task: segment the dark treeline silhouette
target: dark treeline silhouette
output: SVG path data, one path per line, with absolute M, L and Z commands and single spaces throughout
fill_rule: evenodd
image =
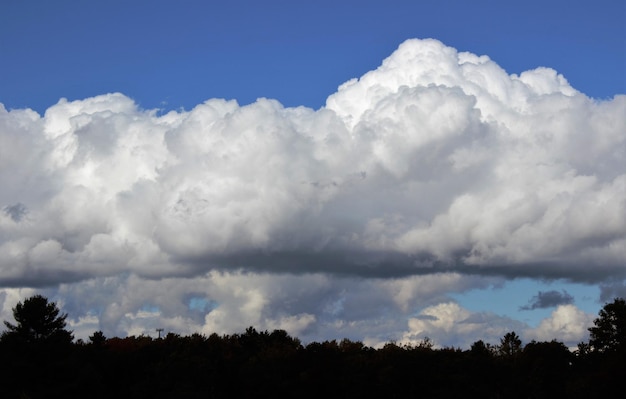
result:
M 171 333 L 162 338 L 139 336 L 107 338 L 99 331 L 90 336 L 88 342 L 71 340 L 71 332 L 66 330 L 65 315 L 44 297 L 34 296 L 13 308 L 16 323 L 5 322 L 7 329 L 0 338 L 2 397 L 19 398 L 89 397 L 94 398 L 336 398 L 447 398 L 470 397 L 493 398 L 596 398 L 613 397 L 613 392 L 622 392 L 626 379 L 626 302 L 619 298 L 604 306 L 590 331 L 590 342 L 582 342 L 573 353 L 559 341 L 523 343 L 515 332 L 507 333 L 495 346 L 478 340 L 467 350 L 452 348 L 435 349 L 429 339 L 411 346 L 389 343 L 378 350 L 350 340 L 315 342 L 305 345 L 283 330 L 259 331 L 250 326 L 244 333 L 228 335 L 199 335 L 183 336 Z

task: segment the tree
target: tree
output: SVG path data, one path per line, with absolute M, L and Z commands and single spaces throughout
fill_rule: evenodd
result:
M 106 342 L 106 338 L 103 332 L 99 330 L 99 331 L 94 332 L 93 335 L 89 336 L 90 343 L 95 346 L 102 346 Z
M 561 342 L 553 340 L 549 342 L 540 342 L 532 341 L 525 346 L 523 350 L 524 361 L 529 364 L 533 364 L 535 371 L 540 370 L 542 374 L 548 375 L 557 373 L 567 369 L 573 360 L 575 355 Z
M 48 302 L 48 299 L 40 295 L 36 295 L 28 298 L 23 302 L 19 302 L 13 309 L 13 314 L 16 324 L 13 324 L 6 321 L 4 323 L 7 329 L 2 335 L 1 339 L 4 341 L 27 343 L 56 343 L 58 344 L 71 343 L 73 339 L 71 331 L 65 330 L 67 314 L 60 314 L 60 311 L 54 302 Z
M 493 352 L 493 348 L 488 344 L 481 340 L 478 340 L 471 345 L 470 349 L 470 353 L 474 356 L 487 358 L 492 356 Z
M 514 355 L 520 352 L 522 348 L 522 343 L 519 337 L 516 333 L 512 331 L 504 335 L 504 336 L 500 341 L 500 346 L 498 347 L 498 351 L 499 355 L 509 357 Z
M 599 311 L 599 317 L 594 320 L 594 326 L 589 328 L 590 336 L 590 346 L 594 351 L 603 352 L 622 352 L 626 351 L 626 301 L 622 298 L 615 298 L 612 303 L 608 303 Z
M 575 355 L 561 342 L 554 340 L 548 342 L 540 342 L 532 341 L 525 346 L 521 355 L 521 365 L 517 368 L 518 372 L 525 376 L 525 382 L 522 384 L 526 392 L 523 396 L 535 398 L 564 397 L 570 397 L 572 394 L 567 392 L 567 383 L 570 378 L 572 371 L 571 367 Z

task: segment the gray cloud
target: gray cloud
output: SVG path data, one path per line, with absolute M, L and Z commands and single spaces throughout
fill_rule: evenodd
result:
M 539 291 L 537 295 L 533 296 L 529 301 L 528 304 L 520 307 L 521 310 L 531 310 L 555 307 L 559 305 L 571 304 L 574 300 L 573 296 L 568 293 L 564 290 L 560 292 L 555 290 L 549 291 Z
M 613 281 L 607 283 L 600 286 L 600 301 L 606 303 L 610 302 L 616 298 L 626 298 L 626 281 Z
M 24 217 L 27 213 L 27 209 L 25 205 L 21 203 L 17 203 L 17 204 L 5 206 L 3 210 L 14 222 L 19 223 Z
M 623 279 L 626 229 L 626 172 L 622 164 L 626 153 L 626 95 L 598 102 L 573 89 L 562 75 L 545 67 L 510 76 L 488 57 L 457 51 L 434 40 L 411 40 L 402 44 L 379 68 L 340 86 L 321 109 L 287 108 L 267 98 L 242 106 L 235 101 L 211 99 L 190 110 L 164 114 L 139 108 L 131 99 L 118 92 L 71 102 L 62 99 L 42 116 L 30 110 L 7 110 L 0 106 L 0 284 L 12 300 L 31 292 L 21 287 L 46 287 L 79 314 L 76 326 L 100 326 L 109 333 L 132 333 L 157 323 L 179 330 L 226 331 L 254 324 L 260 327 L 286 326 L 305 335 L 332 331 L 349 336 L 366 328 L 372 343 L 384 337 L 399 339 L 412 310 L 447 300 L 447 293 L 460 292 L 502 277 L 560 278 L 589 282 Z M 189 310 L 190 294 L 212 306 Z M 83 306 L 78 299 L 88 292 L 94 299 Z

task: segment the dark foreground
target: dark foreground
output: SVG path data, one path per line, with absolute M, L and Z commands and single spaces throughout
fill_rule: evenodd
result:
M 261 333 L 250 327 L 242 334 L 206 337 L 201 335 L 183 336 L 168 334 L 165 338 L 135 337 L 106 339 L 100 332 L 93 335 L 90 342 L 65 344 L 0 342 L 2 398 L 72 398 L 76 397 L 105 398 L 399 398 L 595 398 L 614 397 L 614 391 L 623 393 L 626 385 L 626 357 L 622 351 L 586 351 L 584 345 L 574 354 L 559 342 L 532 342 L 522 346 L 513 333 L 507 335 L 497 347 L 478 341 L 467 351 L 451 348 L 434 350 L 428 341 L 411 347 L 389 344 L 378 350 L 349 340 L 312 343 L 305 346 L 282 330 Z

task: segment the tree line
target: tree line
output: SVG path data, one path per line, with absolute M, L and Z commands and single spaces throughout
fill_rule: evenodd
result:
M 124 397 L 143 398 L 340 398 L 392 398 L 396 397 L 437 398 L 475 397 L 490 398 L 605 398 L 623 390 L 626 378 L 626 300 L 619 298 L 604 305 L 591 328 L 589 342 L 581 342 L 574 352 L 558 341 L 523 343 L 514 331 L 505 334 L 495 346 L 478 340 L 467 350 L 449 347 L 436 349 L 428 338 L 415 345 L 401 345 L 391 342 L 378 349 L 348 339 L 314 342 L 305 345 L 284 330 L 258 331 L 251 326 L 242 333 L 225 335 L 181 335 L 170 333 L 161 339 L 147 336 L 107 337 L 99 330 L 90 336 L 88 342 L 75 341 L 66 324 L 67 314 L 62 314 L 56 305 L 39 294 L 17 304 L 13 310 L 14 322 L 5 321 L 6 330 L 0 337 L 0 380 L 2 384 L 2 397 L 17 398 L 91 397 L 96 398 Z

